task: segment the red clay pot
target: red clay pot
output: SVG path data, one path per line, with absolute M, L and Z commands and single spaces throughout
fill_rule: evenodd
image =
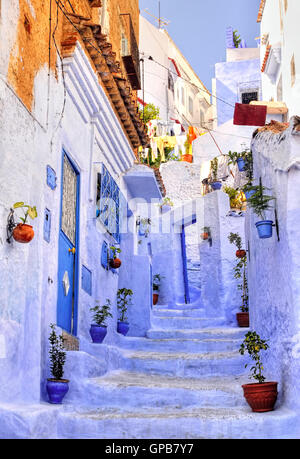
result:
M 249 327 L 249 312 L 240 312 L 242 313 L 237 313 L 236 316 L 239 327 Z
M 116 269 L 118 269 L 121 265 L 122 264 L 120 259 L 116 258 L 115 259 L 111 259 L 110 262 L 110 264 L 111 268 Z
M 18 224 L 14 229 L 12 234 L 14 239 L 18 242 L 21 243 L 28 243 L 33 239 L 34 235 L 34 231 L 32 226 L 25 224 Z
M 157 304 L 159 295 L 157 293 L 153 293 L 153 305 L 156 305 Z
M 201 238 L 204 240 L 207 240 L 209 236 L 210 235 L 206 232 L 201 234 Z
M 193 155 L 189 154 L 186 154 L 182 155 L 182 161 L 185 161 L 191 163 L 193 162 Z
M 244 395 L 253 412 L 263 412 L 272 411 L 276 402 L 278 393 L 277 388 L 278 382 L 267 382 L 265 383 L 256 383 L 241 385 L 244 391 Z
M 244 250 L 237 250 L 236 253 L 236 257 L 240 258 L 244 258 L 246 255 L 246 251 Z

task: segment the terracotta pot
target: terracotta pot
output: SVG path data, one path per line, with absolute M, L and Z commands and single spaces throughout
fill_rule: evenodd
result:
M 156 305 L 158 301 L 158 297 L 159 297 L 158 293 L 153 293 L 153 305 Z
M 186 154 L 182 155 L 182 161 L 185 161 L 191 163 L 193 162 L 193 156 L 190 154 Z
M 236 253 L 236 257 L 240 258 L 244 258 L 246 255 L 246 251 L 244 250 L 237 250 Z
M 278 382 L 267 382 L 265 383 L 256 383 L 241 385 L 244 391 L 244 395 L 253 412 L 263 412 L 272 411 L 276 402 L 278 393 L 277 388 Z
M 249 312 L 241 312 L 236 314 L 237 320 L 239 327 L 249 327 Z
M 207 240 L 209 236 L 209 233 L 206 232 L 201 234 L 201 238 L 204 240 Z
M 21 243 L 28 243 L 33 239 L 34 235 L 34 231 L 32 226 L 25 224 L 18 224 L 14 229 L 12 234 L 14 239 L 18 242 Z
M 120 259 L 116 258 L 112 259 L 110 261 L 110 267 L 114 269 L 118 269 L 121 265 L 122 264 Z

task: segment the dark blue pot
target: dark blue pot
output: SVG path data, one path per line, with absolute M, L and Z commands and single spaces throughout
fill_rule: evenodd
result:
M 243 158 L 241 157 L 237 159 L 237 163 L 239 171 L 241 171 L 241 172 L 245 170 L 245 162 Z
M 264 221 L 260 221 L 255 224 L 256 225 L 259 237 L 263 239 L 272 237 L 272 229 L 273 221 L 267 220 L 262 220 Z
M 247 192 L 244 193 L 247 200 L 249 200 L 249 199 L 255 192 L 255 190 L 249 190 L 251 191 Z
M 53 404 L 61 404 L 63 399 L 67 392 L 68 392 L 69 388 L 68 380 L 54 380 L 48 379 L 46 387 L 49 399 L 49 402 Z
M 222 187 L 222 182 L 213 182 L 210 184 L 213 190 L 220 190 Z
M 90 334 L 93 342 L 96 343 L 102 343 L 107 333 L 107 327 L 103 326 L 100 326 L 95 324 L 91 324 L 90 330 Z
M 129 324 L 127 323 L 118 321 L 117 326 L 117 332 L 122 334 L 122 335 L 126 336 L 129 330 Z

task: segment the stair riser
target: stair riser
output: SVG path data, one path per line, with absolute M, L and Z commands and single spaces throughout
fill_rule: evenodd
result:
M 128 342 L 124 347 L 128 349 L 144 351 L 163 352 L 172 352 L 195 353 L 207 352 L 230 351 L 238 350 L 240 345 L 241 341 L 237 340 L 227 341 L 229 342 L 219 341 L 211 341 L 207 342 L 203 341 L 186 341 L 182 340 L 166 341 L 156 341 L 147 340 L 140 342 Z
M 198 331 L 193 330 L 184 332 L 180 330 L 170 330 L 152 329 L 147 332 L 147 337 L 151 339 L 212 339 L 231 339 L 243 341 L 245 333 L 249 330 L 245 328 L 245 329 L 241 330 L 239 329 L 235 332 L 225 334 L 216 332 L 212 333 L 206 332 L 205 329 Z
M 153 316 L 151 320 L 152 327 L 164 330 L 170 330 L 175 329 L 175 330 L 200 328 L 215 327 L 224 325 L 225 320 L 221 318 L 219 319 L 212 318 L 212 319 L 208 318 L 204 319 L 194 318 L 159 317 L 155 317 Z
M 175 310 L 155 310 L 154 308 L 153 313 L 153 317 L 197 317 L 199 318 L 204 316 L 203 310 L 196 309 L 184 310 L 180 311 L 173 309 Z

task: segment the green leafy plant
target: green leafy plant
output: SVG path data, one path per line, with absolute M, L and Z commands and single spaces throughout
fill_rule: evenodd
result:
M 239 251 L 240 250 L 242 249 L 242 240 L 239 234 L 237 233 L 233 233 L 231 232 L 228 237 L 230 243 L 235 245 Z
M 111 303 L 109 299 L 106 299 L 106 304 L 101 307 L 98 304 L 90 309 L 91 312 L 93 312 L 93 321 L 96 325 L 104 327 L 106 327 L 106 319 L 109 317 L 113 317 L 111 313 L 110 312 Z
M 152 120 L 159 119 L 160 109 L 153 104 L 151 103 L 150 103 L 139 109 L 139 112 L 140 118 L 144 123 L 145 124 Z
M 238 36 L 238 32 L 239 31 L 235 30 L 233 32 L 233 40 L 235 48 L 238 48 L 242 40 L 240 36 L 239 34 Z
M 255 214 L 262 218 L 262 220 L 266 220 L 266 211 L 272 208 L 272 206 L 270 206 L 270 202 L 276 199 L 272 196 L 264 194 L 265 190 L 268 190 L 260 183 L 259 185 L 251 187 L 256 192 L 247 200 L 248 204 L 253 210 Z
M 223 189 L 224 192 L 229 195 L 230 201 L 230 207 L 233 208 L 241 208 L 243 204 L 240 195 L 240 191 L 232 187 L 228 186 L 224 186 Z
M 240 282 L 237 286 L 238 290 L 242 292 L 241 297 L 242 301 L 242 305 L 240 307 L 241 312 L 248 312 L 249 310 L 249 305 L 248 284 L 246 272 L 247 264 L 247 258 L 246 256 L 238 260 L 236 267 L 235 265 L 234 270 L 234 278 L 238 280 L 241 279 L 241 284 Z
M 31 219 L 35 219 L 36 218 L 38 214 L 37 213 L 36 206 L 30 207 L 32 206 L 27 205 L 23 202 L 18 202 L 13 205 L 13 209 L 22 208 L 24 215 L 24 219 L 23 217 L 19 217 L 23 224 L 26 224 L 27 218 L 30 217 Z M 24 210 L 27 209 L 26 211 Z
M 147 238 L 150 232 L 151 224 L 151 219 L 149 218 L 141 218 L 139 222 L 139 223 L 141 230 L 141 232 L 143 228 L 145 238 Z
M 153 289 L 154 291 L 158 291 L 160 287 L 161 281 L 164 277 L 159 274 L 155 274 L 153 277 Z
M 210 161 L 211 171 L 212 182 L 217 181 L 218 167 L 218 159 L 216 156 L 214 159 Z
M 54 324 L 50 324 L 51 332 L 49 338 L 50 345 L 49 354 L 51 363 L 50 367 L 52 375 L 55 380 L 62 380 L 64 372 L 64 367 L 66 360 L 66 353 L 64 349 L 64 342 L 63 335 L 57 335 L 56 331 L 56 327 Z
M 162 202 L 160 206 L 161 207 L 165 205 L 167 205 L 173 207 L 174 205 L 173 203 L 169 197 L 165 197 Z
M 266 340 L 262 340 L 258 334 L 254 331 L 249 331 L 245 336 L 244 340 L 240 347 L 239 351 L 243 356 L 246 351 L 254 362 L 254 364 L 251 368 L 252 375 L 250 375 L 250 379 L 252 377 L 260 383 L 263 383 L 266 379 L 262 372 L 263 368 L 264 370 L 260 354 L 261 350 L 267 350 L 269 347 Z M 249 365 L 247 364 L 244 366 L 246 367 Z
M 121 249 L 114 246 L 110 246 L 110 248 L 113 253 L 113 259 L 116 259 L 117 258 L 117 254 L 121 253 Z
M 125 322 L 128 320 L 126 315 L 128 308 L 132 303 L 132 298 L 133 292 L 131 289 L 123 288 L 122 289 L 118 289 L 117 294 L 117 306 L 119 313 L 119 319 L 121 322 Z

